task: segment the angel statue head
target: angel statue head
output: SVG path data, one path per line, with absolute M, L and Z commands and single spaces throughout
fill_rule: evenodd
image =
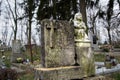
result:
M 77 27 L 82 28 L 86 30 L 86 27 L 84 22 L 83 21 L 82 14 L 79 12 L 75 14 L 73 22 L 74 22 L 74 26 Z

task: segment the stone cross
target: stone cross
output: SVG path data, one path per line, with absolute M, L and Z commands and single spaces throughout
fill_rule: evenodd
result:
M 54 46 L 53 42 L 54 44 L 54 34 L 56 27 L 54 27 L 54 22 L 51 21 L 49 25 L 48 25 L 45 27 L 49 30 L 50 28 L 50 48 L 53 48 Z

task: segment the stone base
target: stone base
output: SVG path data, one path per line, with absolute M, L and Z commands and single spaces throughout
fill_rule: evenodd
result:
M 98 76 L 85 77 L 83 73 L 83 71 L 80 66 L 69 66 L 67 67 L 50 68 L 35 68 L 35 79 L 33 80 L 115 80 L 107 76 L 102 76 L 98 75 Z
M 64 67 L 52 68 L 36 68 L 35 71 L 35 80 L 71 80 L 80 79 L 84 77 L 83 75 L 84 75 L 82 70 L 80 66 L 66 66 L 68 67 Z

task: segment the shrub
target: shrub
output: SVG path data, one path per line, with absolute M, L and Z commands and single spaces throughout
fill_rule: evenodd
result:
M 17 63 L 23 63 L 24 59 L 23 61 L 23 58 L 18 58 L 16 59 Z
M 0 80 L 17 80 L 17 72 L 15 70 L 7 68 L 3 68 L 5 69 L 0 69 Z
M 114 48 L 120 48 L 120 44 L 116 44 L 115 46 L 114 44 Z
M 109 52 L 109 49 L 107 48 L 103 48 L 103 52 Z
M 106 45 L 102 45 L 100 49 L 101 49 L 105 52 L 108 52 L 113 49 L 113 46 L 108 44 Z

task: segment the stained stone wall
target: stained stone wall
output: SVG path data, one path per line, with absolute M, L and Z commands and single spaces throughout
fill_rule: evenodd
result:
M 74 64 L 75 62 L 75 58 L 74 60 L 75 55 L 74 40 L 74 28 L 71 24 L 70 25 L 68 21 L 59 21 L 44 19 L 46 20 L 43 20 L 41 24 L 42 24 L 41 31 L 41 40 L 42 44 L 41 42 L 42 47 L 41 54 L 42 52 L 41 57 L 41 61 L 43 62 L 41 62 L 44 67 L 55 67 L 66 66 L 70 66 Z

